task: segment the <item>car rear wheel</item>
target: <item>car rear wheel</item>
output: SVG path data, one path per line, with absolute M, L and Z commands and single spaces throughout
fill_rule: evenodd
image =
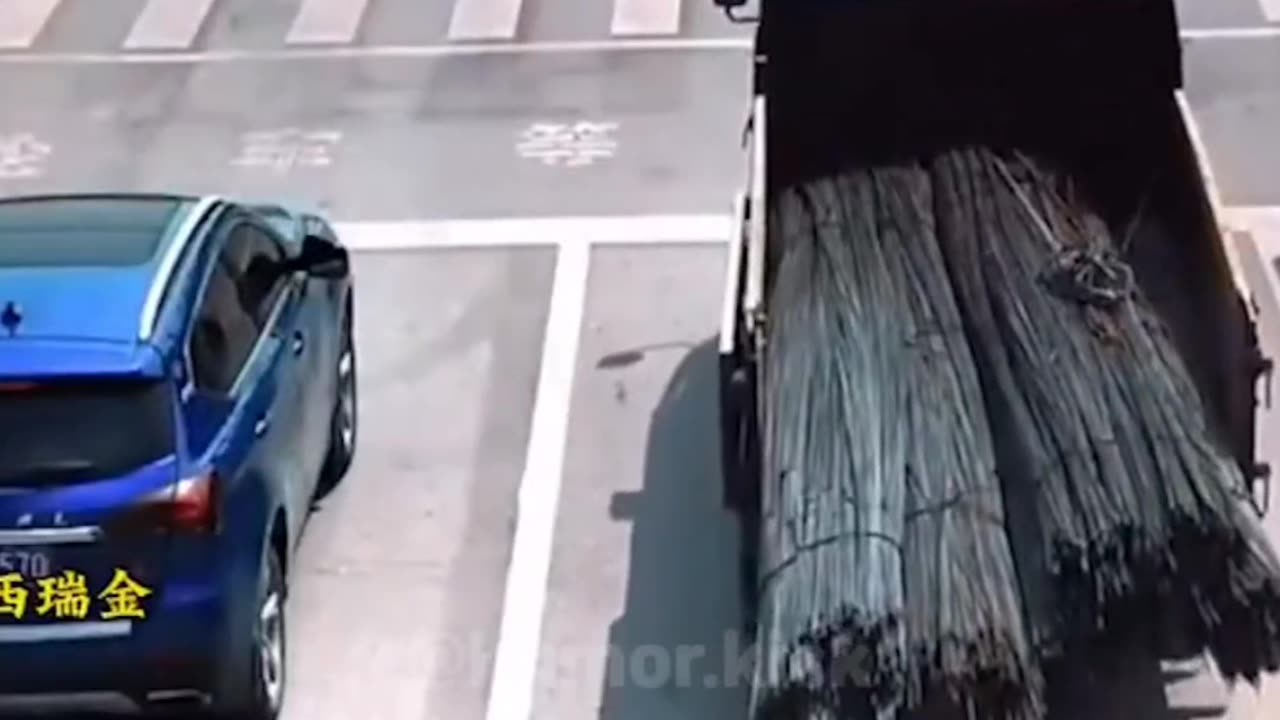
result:
M 337 369 L 337 389 L 331 422 L 328 452 L 321 472 L 318 493 L 321 497 L 334 489 L 347 473 L 354 459 L 358 425 L 358 399 L 356 373 L 356 355 L 353 334 L 353 307 L 348 299 Z
M 250 656 L 247 664 L 236 663 L 235 667 L 248 671 L 249 677 L 235 684 L 229 695 L 215 698 L 210 715 L 217 720 L 277 720 L 283 707 L 286 685 L 286 584 L 281 562 L 276 551 L 269 549 L 266 554 L 257 592 L 248 647 Z
M 286 589 L 280 562 L 276 552 L 270 551 L 267 558 L 264 581 L 259 596 L 253 641 L 254 657 L 250 704 L 243 716 L 244 720 L 277 720 L 284 702 L 286 671 L 285 657 L 286 643 L 285 605 Z

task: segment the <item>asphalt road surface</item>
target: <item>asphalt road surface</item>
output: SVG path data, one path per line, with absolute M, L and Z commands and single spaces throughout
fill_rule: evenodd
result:
M 312 0 L 0 0 L 0 193 L 102 189 L 189 190 L 296 200 L 327 209 L 355 248 L 362 424 L 360 453 L 350 478 L 316 511 L 292 581 L 289 720 L 588 720 L 717 720 L 738 717 L 743 699 L 733 573 L 736 536 L 730 518 L 719 509 L 713 336 L 718 322 L 729 201 L 743 175 L 739 146 L 747 99 L 747 32 L 716 15 L 709 1 L 596 0 Z M 1199 0 L 1179 3 L 1187 36 L 1188 96 L 1255 294 L 1270 352 L 1280 356 L 1280 309 L 1271 259 L 1279 253 L 1280 154 L 1280 0 Z M 1116 717 L 1275 720 L 1280 708 L 1225 689 L 1199 668 L 1166 668 L 1166 677 L 1119 666 L 1100 673 L 1125 677 L 1116 690 L 1072 689 L 1069 695 L 1106 697 L 1106 707 L 1064 714 L 1063 719 Z M 1280 468 L 1279 421 L 1268 414 L 1262 426 L 1265 455 Z

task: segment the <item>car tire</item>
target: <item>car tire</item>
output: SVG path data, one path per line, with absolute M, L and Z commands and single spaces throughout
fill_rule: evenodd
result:
M 274 549 L 268 548 L 265 554 L 256 595 L 247 649 L 250 656 L 247 663 L 235 663 L 238 678 L 226 694 L 214 697 L 208 713 L 200 714 L 212 720 L 278 720 L 284 704 L 287 676 L 285 659 L 287 655 L 286 612 L 287 587 L 280 557 Z
M 358 398 L 356 356 L 353 328 L 353 303 L 348 297 L 343 326 L 343 333 L 337 364 L 337 389 L 331 417 L 328 448 L 317 487 L 317 497 L 323 497 L 337 487 L 349 470 L 354 460 L 358 432 Z
M 246 720 L 277 720 L 282 709 L 287 686 L 286 659 L 287 641 L 285 608 L 287 596 L 285 578 L 278 553 L 274 550 L 268 550 L 260 583 L 252 644 L 254 655 L 253 670 L 248 707 L 237 717 Z

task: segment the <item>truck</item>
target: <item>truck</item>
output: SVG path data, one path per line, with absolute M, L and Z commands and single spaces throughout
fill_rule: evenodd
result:
M 847 167 L 969 143 L 1032 147 L 1063 159 L 1096 196 L 1124 203 L 1145 192 L 1149 215 L 1176 241 L 1133 258 L 1145 294 L 1167 324 L 1201 395 L 1215 440 L 1239 465 L 1250 485 L 1247 492 L 1260 515 L 1266 511 L 1270 467 L 1258 459 L 1255 438 L 1261 386 L 1273 369 L 1259 344 L 1256 307 L 1218 221 L 1219 203 L 1183 90 L 1182 51 L 1174 0 L 756 0 L 713 0 L 733 21 L 755 23 L 749 113 L 745 135 L 746 181 L 734 199 L 724 298 L 718 338 L 723 502 L 740 520 L 743 627 L 751 632 L 758 590 L 755 584 L 762 483 L 762 431 L 772 405 L 761 379 L 769 359 L 770 285 L 781 254 L 768 223 L 772 201 L 784 189 Z

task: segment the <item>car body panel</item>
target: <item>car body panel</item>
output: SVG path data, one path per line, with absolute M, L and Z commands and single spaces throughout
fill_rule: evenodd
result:
M 15 336 L 47 339 L 70 338 L 126 342 L 136 339 L 146 292 L 154 274 L 153 268 L 145 267 L 94 269 L 10 269 L 0 268 L 0 305 L 12 302 L 22 311 L 22 321 Z
M 164 357 L 152 344 L 109 342 L 78 339 L 31 339 L 20 337 L 0 340 L 0 382 L 46 378 L 65 378 L 75 376 L 105 375 L 161 378 L 165 370 Z

